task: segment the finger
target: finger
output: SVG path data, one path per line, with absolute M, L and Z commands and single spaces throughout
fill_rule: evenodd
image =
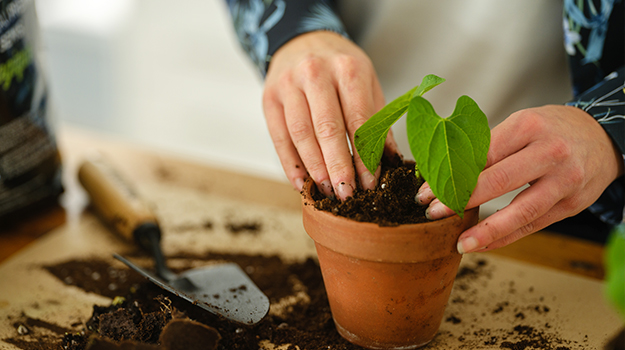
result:
M 336 69 L 337 83 L 339 96 L 343 113 L 343 117 L 349 138 L 352 145 L 354 145 L 354 137 L 356 130 L 366 122 L 370 116 L 375 113 L 375 105 L 371 80 L 366 72 L 372 72 L 372 67 L 367 66 L 360 61 L 352 58 L 350 59 L 343 59 Z M 374 189 L 376 185 L 376 178 L 366 167 L 362 161 L 358 152 L 354 150 L 353 155 L 355 168 L 360 180 L 360 183 L 363 189 Z
M 445 205 L 437 198 L 432 201 L 428 207 L 425 212 L 425 216 L 430 220 L 435 220 L 451 216 L 456 213 Z
M 390 159 L 397 159 L 403 163 L 403 156 L 395 139 L 393 134 L 393 130 L 389 129 L 385 142 L 384 146 L 383 157 Z M 385 106 L 385 102 L 383 94 L 376 77 L 375 78 L 376 86 L 374 86 L 374 92 L 375 108 L 376 112 L 383 108 Z M 376 175 L 376 179 L 378 179 L 380 175 Z
M 403 160 L 403 156 L 400 151 L 396 141 L 393 135 L 393 131 L 391 128 L 388 133 L 385 142 L 384 156 L 391 157 L 397 156 L 401 159 Z
M 392 128 L 391 130 L 390 128 L 385 141 L 384 150 L 384 156 L 388 157 L 392 157 L 399 156 L 399 158 L 403 160 L 403 156 L 394 137 Z M 386 105 L 385 100 L 383 92 L 379 82 L 377 76 L 374 75 L 373 80 L 373 85 L 374 107 L 375 105 L 374 111 L 376 112 L 382 109 Z
M 286 123 L 290 137 L 299 155 L 310 175 L 314 180 L 322 193 L 329 197 L 333 196 L 333 190 L 319 144 L 318 145 L 310 115 L 309 107 L 303 92 L 298 89 L 289 89 L 284 98 L 284 111 Z
M 428 183 L 424 182 L 422 186 L 420 187 L 416 196 L 415 197 L 416 202 L 420 205 L 424 206 L 429 204 L 436 198 Z
M 352 157 L 347 140 L 346 131 L 341 108 L 335 87 L 327 82 L 315 82 L 309 81 L 304 88 L 308 99 L 314 132 L 325 163 L 330 180 L 339 199 L 343 200 L 352 195 L 356 187 Z
M 562 205 L 562 200 L 549 211 L 539 218 L 530 223 L 519 228 L 505 237 L 501 238 L 485 247 L 482 249 L 478 250 L 479 252 L 493 250 L 510 244 L 533 233 L 537 232 L 556 222 L 568 217 L 566 207 Z
M 486 168 L 515 153 L 531 142 L 532 135 L 530 135 L 524 123 L 523 125 L 514 113 L 505 120 L 493 128 L 491 134 L 490 146 L 487 156 Z
M 371 85 L 373 88 L 373 96 L 374 108 L 374 112 L 376 112 L 382 109 L 386 104 L 386 103 L 383 91 L 381 85 L 377 76 L 377 74 L 373 74 L 372 77 Z
M 305 180 L 308 177 L 306 169 L 293 143 L 289 134 L 284 115 L 284 110 L 282 104 L 272 97 L 263 98 L 263 108 L 269 132 L 282 166 L 288 179 L 297 191 L 301 191 Z
M 515 242 L 525 237 L 538 230 L 529 232 L 522 227 L 513 232 L 506 236 L 480 249 L 475 250 L 470 252 L 485 252 L 499 248 Z
M 467 208 L 473 208 L 519 188 L 545 175 L 554 165 L 554 159 L 552 154 L 546 150 L 545 144 L 537 143 L 531 143 L 523 148 L 519 151 L 499 161 L 488 168 L 484 169 L 478 178 L 478 181 L 474 191 L 467 205 Z M 496 149 L 499 145 L 493 145 Z
M 374 108 L 374 114 L 385 106 L 385 100 L 383 92 L 376 74 L 373 74 L 371 83 L 373 96 Z M 386 156 L 398 156 L 403 159 L 400 152 L 396 142 L 393 136 L 392 130 L 389 130 L 385 143 L 383 154 Z M 374 177 L 376 186 L 379 180 L 381 173 L 381 165 L 379 165 L 374 173 Z
M 535 231 L 533 222 L 544 215 L 559 202 L 561 196 L 557 182 L 546 179 L 540 179 L 531 186 L 521 192 L 514 198 L 510 204 L 466 231 L 459 237 L 458 246 L 458 252 L 463 253 L 472 252 L 488 246 L 497 241 L 509 235 L 523 227 L 525 231 L 530 233 Z

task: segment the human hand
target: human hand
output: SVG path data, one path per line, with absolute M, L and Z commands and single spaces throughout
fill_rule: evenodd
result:
M 269 131 L 286 176 L 297 190 L 301 190 L 305 179 L 310 175 L 315 181 L 319 189 L 327 196 L 336 195 L 341 201 L 352 195 L 356 185 L 355 177 L 357 172 L 363 189 L 374 189 L 380 169 L 374 176 L 368 171 L 355 151 L 352 159 L 346 132 L 352 145 L 355 131 L 372 115 L 384 106 L 384 97 L 371 61 L 359 47 L 335 32 L 317 31 L 298 36 L 281 47 L 273 56 L 266 77 L 263 99 L 264 112 Z M 386 145 L 387 151 L 398 153 L 395 141 L 390 133 Z
M 598 123 L 586 112 L 574 107 L 550 105 L 516 112 L 492 130 L 491 142 L 485 170 L 480 174 L 476 187 L 466 209 L 475 207 L 527 184 L 531 185 L 519 193 L 508 206 L 498 211 L 463 233 L 458 240 L 458 252 L 463 253 L 489 250 L 502 247 L 565 218 L 577 214 L 595 202 L 610 183 L 623 174 L 623 159 L 608 135 Z M 433 220 L 455 214 L 434 197 L 428 186 L 424 184 L 417 196 L 417 200 L 424 205 L 430 204 L 426 214 Z

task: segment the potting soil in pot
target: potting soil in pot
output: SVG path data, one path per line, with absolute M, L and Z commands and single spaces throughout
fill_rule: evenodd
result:
M 315 208 L 326 211 L 358 221 L 376 223 L 382 226 L 396 226 L 402 224 L 414 224 L 428 221 L 425 217 L 425 207 L 415 203 L 415 197 L 420 187 L 423 183 L 423 179 L 419 178 L 415 175 L 415 162 L 403 162 L 397 157 L 394 161 L 386 160 L 383 164 L 378 186 L 375 190 L 357 190 L 353 196 L 344 201 L 326 198 L 318 190 L 312 194 L 316 202 Z

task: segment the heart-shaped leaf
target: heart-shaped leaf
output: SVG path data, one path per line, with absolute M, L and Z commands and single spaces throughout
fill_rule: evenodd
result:
M 486 157 L 490 142 L 490 132 L 486 117 L 473 100 L 465 95 L 458 99 L 455 110 L 450 117 L 444 119 L 437 115 L 430 103 L 420 96 L 445 80 L 434 75 L 424 77 L 422 83 L 390 103 L 373 116 L 355 132 L 355 147 L 363 162 L 371 173 L 375 172 L 382 156 L 385 141 L 391 126 L 407 111 L 407 128 L 409 144 L 417 165 L 417 170 L 430 185 L 436 197 L 462 217 L 469 199 L 477 183 L 477 179 L 486 164 Z
M 477 179 L 486 164 L 486 158 L 490 141 L 490 131 L 486 117 L 475 102 L 467 96 L 463 96 L 458 99 L 455 109 L 451 116 L 445 119 L 438 116 L 429 102 L 420 96 L 416 96 L 411 99 L 407 116 L 407 130 L 410 147 L 420 173 L 429 184 L 435 196 L 443 203 L 462 217 L 466 206 L 477 183 Z

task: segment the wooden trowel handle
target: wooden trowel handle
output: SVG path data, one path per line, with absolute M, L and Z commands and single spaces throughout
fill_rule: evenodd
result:
M 140 236 L 147 230 L 153 232 L 158 230 L 158 239 L 160 239 L 160 232 L 156 218 L 144 201 L 140 198 L 127 182 L 114 170 L 112 166 L 101 157 L 84 160 L 79 168 L 78 179 L 91 198 L 92 205 L 101 217 L 123 237 L 136 243 L 147 249 L 145 238 Z

